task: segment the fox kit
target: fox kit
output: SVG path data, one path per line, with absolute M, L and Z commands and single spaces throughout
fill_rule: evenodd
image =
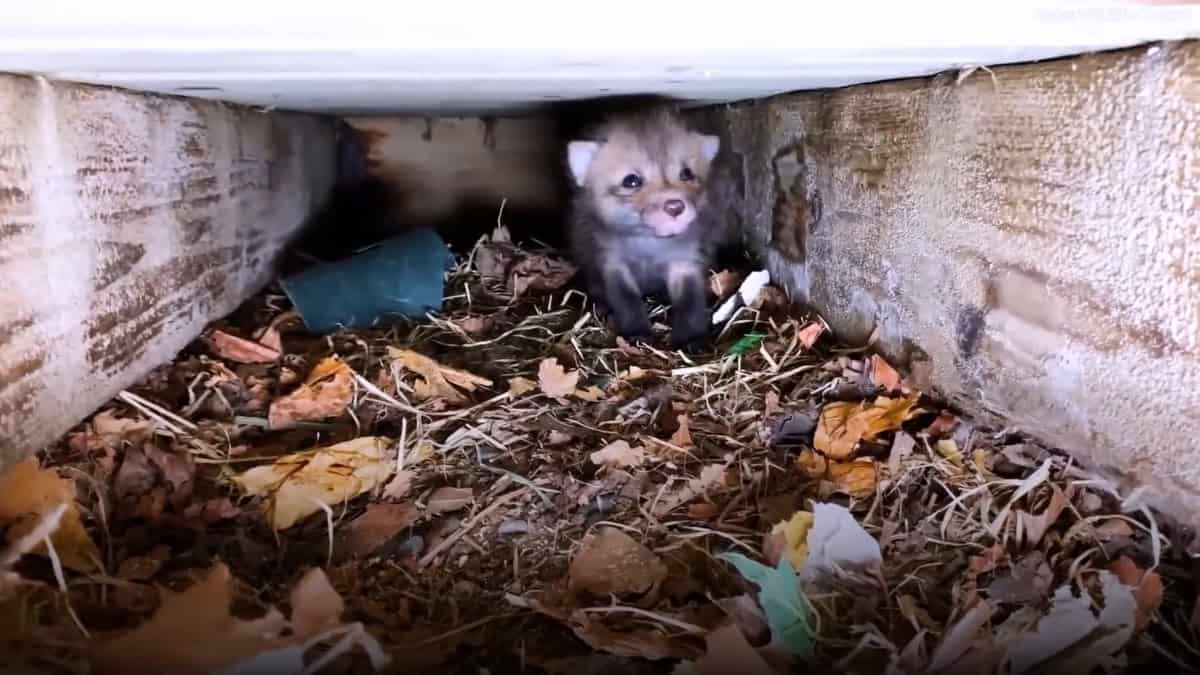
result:
M 568 227 L 569 249 L 591 295 L 608 307 L 619 334 L 628 339 L 651 338 L 651 327 L 643 301 L 646 295 L 666 292 L 671 302 L 671 348 L 695 348 L 707 337 L 709 321 L 705 279 L 711 259 L 726 233 L 711 184 L 720 138 L 691 130 L 675 112 L 661 105 L 646 109 L 612 114 L 589 133 L 567 143 L 566 158 L 574 188 Z

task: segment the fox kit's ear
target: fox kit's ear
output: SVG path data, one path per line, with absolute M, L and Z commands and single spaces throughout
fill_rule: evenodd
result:
M 569 167 L 577 185 L 584 186 L 588 169 L 599 147 L 598 141 L 570 141 L 567 147 L 568 161 Z
M 719 136 L 713 135 L 701 135 L 702 152 L 707 162 L 712 162 L 719 150 L 720 146 L 720 140 Z

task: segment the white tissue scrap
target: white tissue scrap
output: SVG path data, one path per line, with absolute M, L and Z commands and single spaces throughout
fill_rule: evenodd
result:
M 738 292 L 728 298 L 713 314 L 712 321 L 714 325 L 724 322 L 732 316 L 740 304 L 749 305 L 755 301 L 770 281 L 770 273 L 766 270 L 759 270 L 747 276 L 740 286 Z

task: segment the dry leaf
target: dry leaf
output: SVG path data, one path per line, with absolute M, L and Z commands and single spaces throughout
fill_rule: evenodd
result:
M 427 499 L 427 508 L 431 513 L 436 514 L 458 511 L 470 504 L 474 498 L 473 491 L 469 488 L 447 487 L 437 488 Z
M 221 497 L 190 504 L 184 509 L 182 516 L 184 523 L 193 528 L 202 529 L 218 522 L 236 517 L 241 514 L 241 510 L 227 497 Z
M 153 430 L 153 423 L 147 420 L 127 418 L 119 418 L 115 416 L 115 411 L 110 409 L 99 412 L 92 417 L 91 424 L 93 432 L 106 444 L 112 446 L 118 446 L 125 441 L 137 442 L 149 436 Z
M 645 460 L 645 450 L 644 446 L 631 447 L 629 443 L 624 440 L 617 440 L 594 452 L 590 456 L 591 461 L 595 464 L 612 468 L 621 468 L 641 465 Z
M 40 467 L 37 459 L 31 457 L 22 462 L 11 464 L 0 475 L 0 524 L 7 525 L 7 541 L 14 544 L 38 527 L 48 515 L 61 506 L 66 506 L 49 539 L 63 564 L 69 568 L 83 573 L 95 571 L 101 556 L 100 551 L 84 527 L 76 499 L 76 490 L 73 481 L 63 477 L 54 469 Z M 43 541 L 29 551 L 41 555 L 48 555 L 48 550 Z
M 764 398 L 764 416 L 768 418 L 773 417 L 783 412 L 779 395 L 774 391 L 768 391 Z
M 887 361 L 877 354 L 873 354 L 871 357 L 870 381 L 875 385 L 883 388 L 885 392 L 889 393 L 900 390 L 901 380 L 901 376 Z
M 395 472 L 391 479 L 385 487 L 383 493 L 384 498 L 398 501 L 407 496 L 412 486 L 412 482 L 415 477 L 415 472 L 408 469 L 404 469 Z
M 528 255 L 513 266 L 509 274 L 509 288 L 513 295 L 514 300 L 523 296 L 530 290 L 556 290 L 562 287 L 575 275 L 577 268 L 565 260 L 534 254 Z
M 147 441 L 139 445 L 131 446 L 125 451 L 122 461 L 113 477 L 113 495 L 121 505 L 124 513 L 131 516 L 140 516 L 155 522 L 162 514 L 162 509 L 169 505 L 180 512 L 190 503 L 194 484 L 195 467 L 190 455 L 166 451 L 160 448 L 152 441 Z
M 875 462 L 870 460 L 860 460 L 851 462 L 830 462 L 828 470 L 829 480 L 836 484 L 837 490 L 856 498 L 865 498 L 875 494 L 878 478 Z
M 699 476 L 688 481 L 683 487 L 673 494 L 665 495 L 656 504 L 654 510 L 655 515 L 659 517 L 665 516 L 676 508 L 690 501 L 711 491 L 725 488 L 727 465 L 723 464 L 710 464 L 703 468 Z
M 825 330 L 824 323 L 815 321 L 808 324 L 799 330 L 797 334 L 797 338 L 800 344 L 807 348 L 811 349 L 816 343 Z
M 478 336 L 487 332 L 491 327 L 493 321 L 493 317 L 487 316 L 467 316 L 452 322 L 470 336 Z
M 962 467 L 964 462 L 962 454 L 958 447 L 957 443 L 952 439 L 941 439 L 935 443 L 934 448 L 941 456 L 949 461 L 957 467 Z
M 344 600 L 331 585 L 328 578 L 322 570 L 314 567 L 307 571 L 293 588 L 290 594 L 291 622 L 297 640 L 305 641 L 339 625 L 345 608 Z
M 210 343 L 214 353 L 219 357 L 238 363 L 249 364 L 272 363 L 280 359 L 280 352 L 263 344 L 232 335 L 220 330 L 213 330 L 209 337 Z
M 492 381 L 461 370 L 442 365 L 432 358 L 411 350 L 388 347 L 388 354 L 391 359 L 406 369 L 415 373 L 421 378 L 414 386 L 414 391 L 417 398 L 421 400 L 440 398 L 451 404 L 465 404 L 470 402 L 469 398 L 456 387 L 469 391 L 473 391 L 480 386 L 489 387 L 493 385 Z
M 887 431 L 897 429 L 905 421 L 913 416 L 917 397 L 901 398 L 891 398 L 880 396 L 870 405 L 838 401 L 828 403 L 821 411 L 813 441 L 813 447 L 835 460 L 850 459 L 860 440 L 870 440 Z
M 610 594 L 644 594 L 667 577 L 667 567 L 653 552 L 618 528 L 606 526 L 584 540 L 579 551 L 571 561 L 568 573 L 568 589 L 574 595 L 585 593 L 607 598 Z
M 717 300 L 723 300 L 738 289 L 743 280 L 743 275 L 735 271 L 729 270 L 725 270 L 710 275 L 709 284 L 710 291 L 716 296 Z
M 943 411 L 939 415 L 925 430 L 926 433 L 935 438 L 947 435 L 952 431 L 959 421 L 957 417 L 947 411 Z
M 807 538 L 814 520 L 812 513 L 807 511 L 797 511 L 788 520 L 777 523 L 769 533 L 764 544 L 764 556 L 771 566 L 775 567 L 781 559 L 788 559 L 795 570 L 801 570 L 808 556 L 808 549 Z
M 217 564 L 203 578 L 180 593 L 161 588 L 162 601 L 157 611 L 151 618 L 125 634 L 93 645 L 92 664 L 98 674 L 139 674 L 178 673 L 184 675 L 205 675 L 286 643 L 281 636 L 288 622 L 275 609 L 262 618 L 250 621 L 237 620 L 229 613 L 232 597 L 231 576 L 224 564 Z
M 797 466 L 802 475 L 809 479 L 814 480 L 823 478 L 826 474 L 828 466 L 828 462 L 823 456 L 816 453 L 810 449 L 805 448 L 799 455 L 796 460 Z
M 273 497 L 264 501 L 272 527 L 278 530 L 285 529 L 321 509 L 321 505 L 336 505 L 375 488 L 391 475 L 392 464 L 389 450 L 393 441 L 382 437 L 362 437 L 316 450 L 283 456 L 271 464 L 252 468 L 234 478 L 241 488 L 250 495 Z
M 670 443 L 678 447 L 687 449 L 693 447 L 693 443 L 689 429 L 688 414 L 681 414 L 677 416 L 678 428 L 673 434 L 670 439 Z
M 1132 560 L 1125 556 L 1122 556 L 1108 566 L 1109 571 L 1115 574 L 1122 583 L 1133 588 L 1137 606 L 1135 630 L 1139 632 L 1144 630 L 1163 601 L 1164 588 L 1161 576 L 1157 572 L 1144 570 L 1137 566 Z
M 552 397 L 563 398 L 574 392 L 578 384 L 579 374 L 577 370 L 568 372 L 559 364 L 556 358 L 550 357 L 543 360 L 539 365 L 538 380 L 542 392 Z
M 302 385 L 292 392 L 273 401 L 268 412 L 268 425 L 271 430 L 287 429 L 300 421 L 314 421 L 342 416 L 353 400 L 353 372 L 339 357 L 331 356 L 319 362 Z
M 1037 516 L 1025 511 L 1016 511 L 1019 530 L 1024 531 L 1024 542 L 1026 546 L 1036 546 L 1042 539 L 1049 528 L 1056 522 L 1068 503 L 1068 497 L 1058 486 L 1051 484 L 1052 495 L 1049 503 L 1043 513 Z
M 598 387 L 593 385 L 585 389 L 580 388 L 573 391 L 573 396 L 581 400 L 593 402 L 603 399 L 605 395 L 604 391 Z
M 894 437 L 888 460 L 889 473 L 893 479 L 899 475 L 904 462 L 912 453 L 915 447 L 915 439 L 907 433 L 899 430 Z
M 734 622 L 730 622 L 705 635 L 706 647 L 705 655 L 683 668 L 674 670 L 673 675 L 678 675 L 682 672 L 697 675 L 725 675 L 735 673 L 747 675 L 780 675 L 779 671 L 772 667 L 748 641 L 741 628 Z
M 510 397 L 517 398 L 525 394 L 538 389 L 538 384 L 526 378 L 520 376 L 512 378 L 509 382 L 509 388 L 508 392 Z
M 395 504 L 387 503 L 376 503 L 368 505 L 365 512 L 350 523 L 346 545 L 349 553 L 356 556 L 366 556 L 373 552 L 397 534 L 415 523 L 420 515 L 420 510 L 410 503 Z

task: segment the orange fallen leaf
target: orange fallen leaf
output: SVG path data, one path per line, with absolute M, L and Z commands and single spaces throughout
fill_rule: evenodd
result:
M 798 456 L 796 461 L 797 467 L 801 473 L 807 478 L 814 480 L 822 478 L 827 474 L 828 462 L 825 457 L 811 450 L 806 448 Z
M 797 338 L 801 345 L 810 349 L 814 346 L 826 328 L 823 323 L 818 321 L 815 321 L 808 324 L 799 330 L 797 334 Z
M 874 460 L 858 460 L 850 462 L 830 462 L 828 470 L 829 480 L 833 482 L 839 492 L 843 492 L 855 498 L 865 498 L 875 494 L 878 481 L 878 474 Z
M 621 468 L 641 465 L 645 460 L 645 448 L 641 446 L 632 447 L 626 440 L 617 440 L 594 452 L 590 456 L 591 461 L 595 464 L 612 468 Z
M 621 530 L 615 527 L 606 526 L 585 538 L 579 550 L 570 563 L 568 574 L 568 590 L 574 595 L 585 593 L 601 597 L 626 594 L 643 594 L 665 579 L 669 570 L 656 554 Z
M 461 390 L 472 391 L 481 386 L 489 388 L 493 384 L 491 380 L 477 376 L 468 372 L 446 366 L 427 356 L 411 350 L 388 347 L 388 354 L 393 362 L 418 375 L 420 379 L 414 384 L 414 392 L 417 398 L 421 400 L 440 398 L 451 404 L 465 404 L 471 401 Z
M 238 363 L 249 364 L 272 363 L 278 360 L 281 356 L 280 352 L 263 344 L 233 335 L 220 330 L 213 330 L 209 336 L 209 340 L 214 353 L 220 357 Z
M 288 623 L 276 609 L 259 619 L 246 621 L 235 618 L 230 612 L 232 597 L 232 579 L 227 566 L 218 563 L 200 580 L 181 592 L 159 589 L 163 600 L 154 615 L 131 631 L 105 641 L 93 643 L 92 662 L 95 672 L 103 674 L 131 673 L 148 675 L 168 672 L 186 675 L 206 675 L 270 649 L 286 645 L 289 641 L 281 636 Z
M 346 547 L 349 553 L 356 556 L 364 556 L 369 555 L 397 534 L 415 523 L 420 516 L 420 511 L 415 505 L 408 503 L 375 503 L 369 505 L 364 513 L 350 523 Z
M 7 541 L 13 544 L 35 529 L 47 515 L 65 504 L 65 509 L 50 537 L 50 541 L 63 564 L 69 568 L 81 572 L 94 572 L 101 557 L 99 549 L 84 527 L 76 498 L 76 489 L 73 481 L 63 477 L 55 469 L 40 467 L 37 459 L 32 457 L 11 465 L 0 474 L 0 525 L 7 525 Z M 49 554 L 44 541 L 38 543 L 30 552 L 44 556 Z
M 678 429 L 673 433 L 670 439 L 671 444 L 681 448 L 689 448 L 693 447 L 693 442 L 690 434 L 689 425 L 689 419 L 687 414 L 678 414 L 677 421 L 679 425 Z
M 435 490 L 427 499 L 427 508 L 431 513 L 438 514 L 461 510 L 473 501 L 474 497 L 473 492 L 470 488 L 462 488 L 446 486 Z
M 540 362 L 538 376 L 539 385 L 543 393 L 556 398 L 565 398 L 576 390 L 579 378 L 578 370 L 567 372 L 555 357 L 549 357 Z
M 685 485 L 675 492 L 663 496 L 655 505 L 654 512 L 656 516 L 664 516 L 676 508 L 712 491 L 724 490 L 727 478 L 727 464 L 710 464 L 703 468 L 699 476 L 688 481 Z
M 1143 570 L 1126 556 L 1122 556 L 1108 566 L 1109 571 L 1116 575 L 1122 583 L 1135 589 L 1134 593 L 1137 605 L 1135 630 L 1140 632 L 1148 625 L 1154 612 L 1158 609 L 1163 600 L 1164 589 L 1161 577 L 1157 572 Z
M 835 460 L 843 460 L 851 457 L 859 442 L 863 440 L 870 440 L 887 431 L 899 428 L 902 423 L 913 416 L 917 397 L 891 398 L 880 396 L 871 404 L 837 401 L 829 403 L 822 409 L 814 436 L 813 447 Z
M 509 381 L 509 396 L 513 398 L 517 398 L 525 394 L 538 389 L 538 384 L 529 379 L 517 376 L 513 378 Z
M 268 425 L 271 430 L 290 429 L 296 422 L 322 420 L 343 415 L 353 400 L 353 371 L 336 356 L 331 356 L 318 363 L 298 389 L 273 401 L 268 412 Z
M 889 393 L 899 390 L 901 385 L 901 376 L 889 363 L 878 354 L 871 355 L 870 365 L 871 363 L 870 376 L 871 382 L 882 388 Z
M 339 625 L 345 608 L 345 602 L 333 587 L 322 569 L 314 567 L 308 570 L 293 588 L 289 596 L 291 608 L 291 623 L 297 640 L 306 640 Z

